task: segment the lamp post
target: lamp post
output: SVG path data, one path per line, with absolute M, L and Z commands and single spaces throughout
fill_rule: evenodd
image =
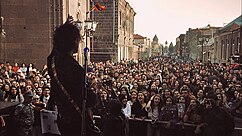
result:
M 201 63 L 203 63 L 204 59 L 204 54 L 203 56 L 204 52 L 204 47 L 205 41 L 207 43 L 209 39 L 205 37 L 201 37 L 203 38 L 199 38 L 199 41 L 201 45 Z
M 199 38 L 199 42 L 201 45 L 201 59 L 200 57 L 201 63 L 203 62 L 202 57 L 203 59 L 203 38 Z
M 240 32 L 239 30 L 240 35 L 239 33 L 240 37 L 239 39 L 240 39 L 238 43 L 238 54 L 241 54 L 240 49 L 242 47 L 240 47 L 242 44 L 242 23 L 240 26 Z M 242 8 L 241 9 L 242 11 Z
M 162 44 L 161 45 L 161 51 L 162 55 L 161 53 L 162 57 L 164 54 L 164 48 Z
M 140 45 L 138 45 L 138 62 L 140 58 Z
M 89 38 L 93 36 L 93 34 L 95 31 L 98 23 L 92 20 L 88 19 L 84 21 L 84 34 L 80 37 L 86 38 L 86 41 L 84 51 L 84 82 L 84 91 L 82 93 L 83 98 L 82 105 L 82 125 L 81 132 L 82 132 L 81 136 L 86 136 L 86 127 L 85 118 L 86 110 L 87 94 L 87 89 L 88 85 L 87 80 L 87 75 L 88 59 L 88 54 L 89 50 L 88 46 L 88 42 L 87 38 L 89 37 Z M 79 20 L 77 20 L 76 23 L 79 30 L 82 30 L 83 22 L 82 22 Z
M 142 61 L 143 59 L 143 48 L 142 44 L 140 44 L 141 50 L 141 55 L 140 53 L 141 56 Z
M 234 36 L 234 30 L 232 30 L 231 37 L 231 47 L 230 51 L 231 49 L 230 53 L 230 57 L 232 57 L 234 53 L 234 39 L 233 34 Z

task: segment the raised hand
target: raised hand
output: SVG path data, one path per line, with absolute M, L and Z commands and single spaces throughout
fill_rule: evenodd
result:
M 72 16 L 68 14 L 67 20 L 66 20 L 65 24 L 73 24 L 74 26 L 75 22 Z

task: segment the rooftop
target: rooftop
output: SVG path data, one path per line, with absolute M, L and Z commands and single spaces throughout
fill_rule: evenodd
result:
M 231 22 L 229 23 L 225 26 L 219 29 L 221 33 L 222 32 L 230 31 L 233 29 L 234 29 L 235 26 L 240 27 L 242 24 L 242 15 L 241 15 L 235 19 Z
M 134 34 L 133 37 L 135 39 L 144 39 L 146 38 L 138 34 Z

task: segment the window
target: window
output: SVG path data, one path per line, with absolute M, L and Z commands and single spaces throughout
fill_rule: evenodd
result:
M 121 27 L 122 23 L 122 12 L 120 10 L 119 14 L 120 13 L 119 19 L 120 18 L 119 20 L 120 24 Z

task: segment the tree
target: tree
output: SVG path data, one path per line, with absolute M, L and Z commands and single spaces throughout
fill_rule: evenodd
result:
M 163 50 L 164 48 L 164 51 L 162 52 L 167 53 L 168 51 L 168 46 L 164 46 Z
M 170 56 L 171 54 L 175 53 L 175 48 L 172 42 L 171 42 L 168 49 L 169 51 Z

